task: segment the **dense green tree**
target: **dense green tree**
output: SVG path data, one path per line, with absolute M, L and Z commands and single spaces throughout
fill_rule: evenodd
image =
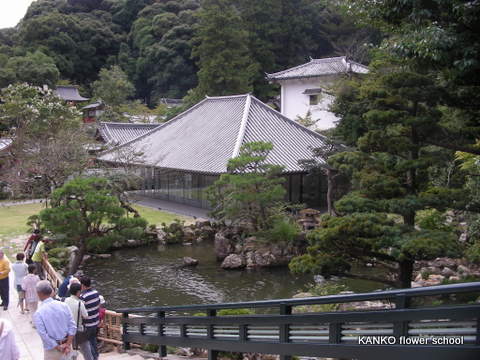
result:
M 24 84 L 10 86 L 2 90 L 0 108 L 0 125 L 7 129 L 14 140 L 9 155 L 11 157 L 10 166 L 2 169 L 2 177 L 15 190 L 21 190 L 22 186 L 30 182 L 42 183 L 45 187 L 47 193 L 52 189 L 63 184 L 69 176 L 84 170 L 88 160 L 88 155 L 85 149 L 86 137 L 81 126 L 80 113 L 73 107 L 67 105 L 50 90 L 45 91 L 40 88 Z
M 450 109 L 444 115 L 442 124 L 431 131 L 429 137 L 432 144 L 455 150 L 475 153 L 479 155 L 480 151 L 475 144 L 480 135 L 480 123 L 478 119 L 480 111 L 479 101 L 480 73 L 480 31 L 479 21 L 480 3 L 460 0 L 444 1 L 427 1 L 405 0 L 360 1 L 346 0 L 351 15 L 355 14 L 355 19 L 360 22 L 372 24 L 385 32 L 388 36 L 384 42 L 383 48 L 406 65 L 422 73 L 432 73 L 443 92 L 439 102 Z
M 111 106 L 115 109 L 125 102 L 130 97 L 134 94 L 135 89 L 132 83 L 128 79 L 127 75 L 122 70 L 119 66 L 113 66 L 109 69 L 105 68 L 100 71 L 99 77 L 100 78 L 93 83 L 93 92 L 95 97 L 104 101 L 107 105 Z
M 101 178 L 76 178 L 53 192 L 51 199 L 51 207 L 40 211 L 40 218 L 45 228 L 60 238 L 64 238 L 68 245 L 75 245 L 79 248 L 79 252 L 69 270 L 69 274 L 75 273 L 88 249 L 108 249 L 116 241 L 126 240 L 132 238 L 142 238 L 145 234 L 147 223 L 143 218 L 136 216 L 130 217 L 116 194 L 115 189 L 107 179 Z
M 248 32 L 244 30 L 244 24 L 237 8 L 232 0 L 205 0 L 199 15 L 200 21 L 196 37 L 196 44 L 192 54 L 198 59 L 197 63 L 199 67 L 198 78 L 199 83 L 193 94 L 193 99 L 197 101 L 206 95 L 213 96 L 239 94 L 253 91 L 253 76 L 258 70 L 258 66 L 251 57 L 248 45 Z
M 51 58 L 38 50 L 33 53 L 28 53 L 24 56 L 17 56 L 0 59 L 0 87 L 4 87 L 17 82 L 26 82 L 38 86 L 47 85 L 53 88 L 57 82 L 60 74 L 52 58 Z
M 33 5 L 19 26 L 19 45 L 28 50 L 34 51 L 40 49 L 46 54 L 53 58 L 62 78 L 70 79 L 81 84 L 86 84 L 94 79 L 102 67 L 116 57 L 120 42 L 117 26 L 113 24 L 110 13 L 104 11 L 61 13 L 67 11 L 69 7 L 62 7 L 61 4 L 40 2 Z
M 330 167 L 350 175 L 353 190 L 335 204 L 342 217 L 326 217 L 321 228 L 310 237 L 311 247 L 308 254 L 292 262 L 292 269 L 299 271 L 311 271 L 344 273 L 349 276 L 356 276 L 348 272 L 353 261 L 368 262 L 376 260 L 390 272 L 390 278 L 383 281 L 396 286 L 410 287 L 414 261 L 458 254 L 456 239 L 450 231 L 419 228 L 416 219 L 419 210 L 436 209 L 443 211 L 448 208 L 466 209 L 469 196 L 458 188 L 437 186 L 429 180 L 429 170 L 437 162 L 440 149 L 430 145 L 428 134 L 441 122 L 441 112 L 438 108 L 440 89 L 432 78 L 411 71 L 403 67 L 390 66 L 374 70 L 367 80 L 359 84 L 350 102 L 340 97 L 338 107 L 345 106 L 341 122 L 361 120 L 363 128 L 356 141 L 357 151 L 348 151 L 332 156 L 329 161 Z
M 255 142 L 243 145 L 238 156 L 230 160 L 228 164 L 228 173 L 221 175 L 220 179 L 208 190 L 208 197 L 212 205 L 212 216 L 221 221 L 226 221 L 234 223 L 250 223 L 254 231 L 266 230 L 271 227 L 279 206 L 283 201 L 286 192 L 282 185 L 283 179 L 279 176 L 282 171 L 282 167 L 267 164 L 265 160 L 273 147 L 271 143 Z
M 197 68 L 191 56 L 194 27 L 197 21 L 195 15 L 199 5 L 199 0 L 183 1 L 156 2 L 140 11 L 137 18 L 133 24 L 130 32 L 131 48 L 123 47 L 119 57 L 122 65 L 135 82 L 138 96 L 151 105 L 157 102 L 158 98 L 165 97 L 181 98 L 192 88 L 196 86 L 196 76 Z M 128 60 L 134 57 L 134 61 Z

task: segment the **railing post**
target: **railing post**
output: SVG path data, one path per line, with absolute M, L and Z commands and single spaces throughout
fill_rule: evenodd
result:
M 279 334 L 279 339 L 280 343 L 288 343 L 289 341 L 289 324 L 285 323 L 280 325 Z M 288 305 L 284 304 L 280 304 L 280 315 L 291 315 L 292 313 L 292 307 Z M 280 360 L 291 360 L 291 355 L 280 355 Z
M 213 324 L 209 324 L 208 326 L 207 324 L 207 338 L 209 339 L 213 339 L 214 337 L 214 326 Z M 208 351 L 208 360 L 217 360 L 218 356 L 218 351 L 210 349 Z M 206 312 L 208 317 L 214 317 L 217 315 L 217 311 L 214 309 L 208 309 Z
M 476 345 L 479 346 L 480 346 L 480 317 L 478 317 L 477 320 L 477 326 L 476 341 Z
M 167 356 L 167 349 L 166 345 L 160 345 L 158 351 L 160 357 L 162 357 L 162 358 Z M 160 323 L 159 322 L 158 329 L 158 335 L 159 337 L 163 337 L 164 335 L 164 325 Z M 162 311 L 157 313 L 157 318 L 162 319 L 166 318 L 165 317 L 165 312 Z
M 124 350 L 130 350 L 130 343 L 128 342 L 126 338 L 128 334 L 128 324 L 125 322 L 129 320 L 128 319 L 129 314 L 127 313 L 123 313 L 122 316 L 124 320 L 122 325 L 123 333 L 123 342 Z
M 393 333 L 394 337 L 398 339 L 403 336 L 408 336 L 408 321 L 398 321 L 393 323 Z M 404 294 L 398 294 L 395 299 L 395 309 L 405 309 L 409 307 L 409 298 Z
M 341 343 L 342 324 L 340 323 L 330 323 L 329 326 L 329 343 L 332 344 L 337 344 Z

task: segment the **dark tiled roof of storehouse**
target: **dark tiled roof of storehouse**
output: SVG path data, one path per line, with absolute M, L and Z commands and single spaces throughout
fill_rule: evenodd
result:
M 357 73 L 368 73 L 368 67 L 353 61 L 349 60 L 344 56 L 339 57 L 316 59 L 311 59 L 310 62 L 275 73 L 267 74 L 267 80 L 283 80 L 331 75 L 350 72 Z
M 115 146 L 124 144 L 145 134 L 159 126 L 161 124 L 140 124 L 124 123 L 104 122 L 100 122 L 98 129 L 99 134 L 104 141 L 109 145 Z
M 57 86 L 57 87 L 54 92 L 61 98 L 66 101 L 86 101 L 90 99 L 81 96 L 77 87 L 73 86 Z
M 206 173 L 226 173 L 228 159 L 238 155 L 241 146 L 246 143 L 256 141 L 272 142 L 273 148 L 267 159 L 269 163 L 285 166 L 285 172 L 304 172 L 298 161 L 312 157 L 312 149 L 325 145 L 324 137 L 287 118 L 249 94 L 243 95 L 220 97 L 208 97 L 188 110 L 148 133 L 122 146 L 110 150 L 102 154 L 99 159 L 104 161 L 121 162 L 119 154 L 127 152 L 143 154 L 135 163 L 156 167 Z

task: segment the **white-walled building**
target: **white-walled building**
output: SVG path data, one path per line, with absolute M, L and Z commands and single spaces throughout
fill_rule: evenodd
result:
M 296 120 L 298 117 L 305 118 L 310 111 L 311 119 L 316 123 L 310 127 L 315 130 L 324 130 L 334 127 L 335 123 L 338 119 L 329 109 L 334 99 L 331 90 L 333 86 L 342 74 L 354 73 L 363 74 L 368 72 L 368 67 L 350 60 L 344 56 L 319 59 L 313 59 L 309 62 L 283 71 L 271 74 L 267 74 L 267 79 L 271 82 L 277 83 L 281 85 L 281 113 L 291 119 Z

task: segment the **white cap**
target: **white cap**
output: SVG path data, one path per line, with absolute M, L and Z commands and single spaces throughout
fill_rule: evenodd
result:
M 100 303 L 101 304 L 105 304 L 105 300 L 103 296 L 101 295 L 99 295 Z

